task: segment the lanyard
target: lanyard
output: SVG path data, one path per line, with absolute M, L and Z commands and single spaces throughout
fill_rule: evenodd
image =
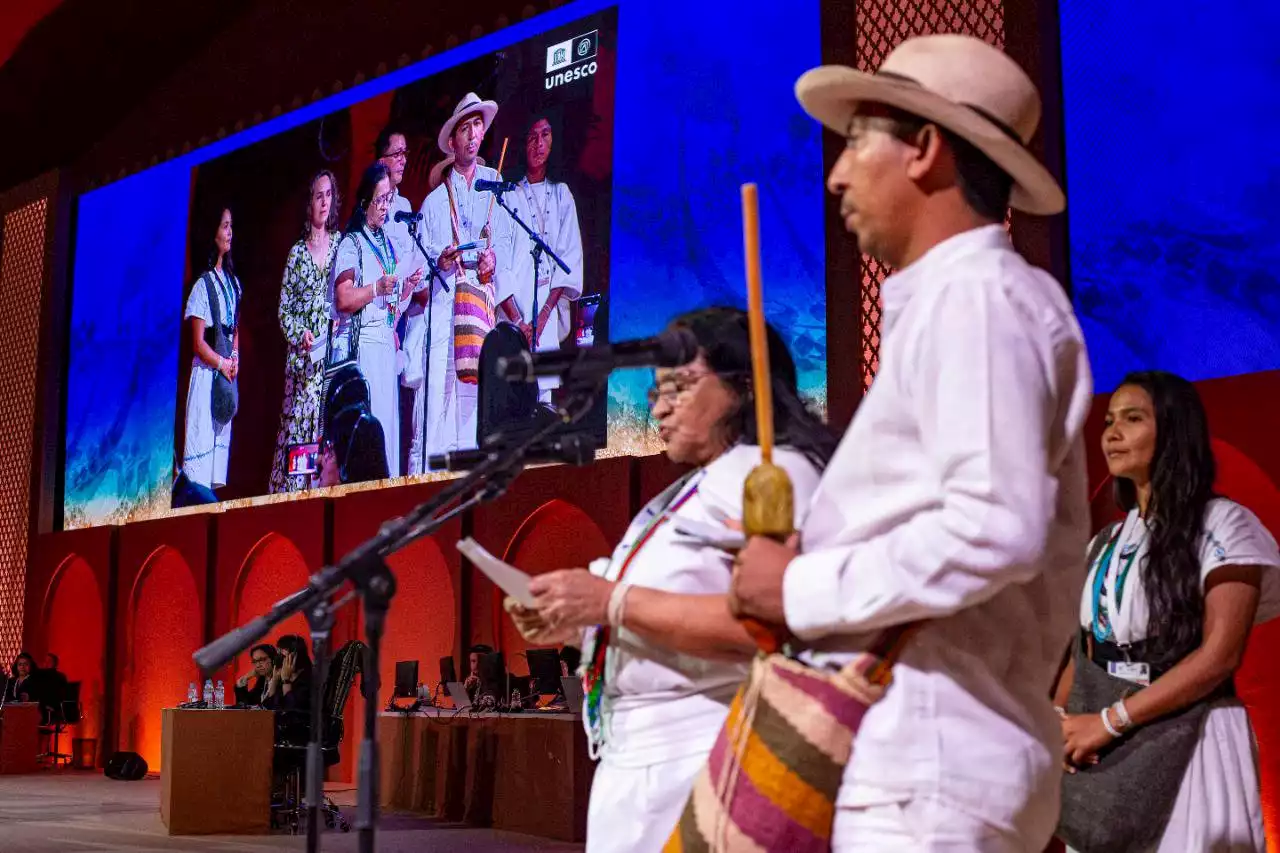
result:
M 584 682 L 586 722 L 593 735 L 590 739 L 594 750 L 602 728 L 602 708 L 607 649 L 610 641 L 611 626 L 605 624 L 590 629 L 590 658 L 583 677 Z M 700 481 L 705 472 L 703 468 L 691 482 L 682 487 L 683 494 L 678 493 L 678 497 L 651 517 L 637 536 L 622 563 L 614 582 L 620 582 L 635 558 L 664 522 L 668 520 L 689 500 L 697 493 Z
M 374 253 L 384 274 L 389 275 L 393 274 L 396 267 L 396 258 L 394 244 L 386 239 L 385 231 L 379 231 L 380 241 L 390 257 L 389 263 L 377 244 L 372 240 L 366 228 L 362 234 Z
M 1099 642 L 1105 642 L 1115 639 L 1112 624 L 1114 614 L 1108 614 L 1104 625 L 1101 618 L 1103 602 L 1103 592 L 1111 564 L 1120 539 L 1127 525 L 1127 518 L 1110 540 L 1097 565 L 1092 586 L 1092 608 L 1093 612 L 1092 629 L 1095 640 Z M 1124 587 L 1138 550 L 1136 546 L 1124 548 L 1119 558 L 1124 561 L 1123 566 L 1119 569 L 1115 583 L 1115 598 L 1117 610 L 1121 607 Z

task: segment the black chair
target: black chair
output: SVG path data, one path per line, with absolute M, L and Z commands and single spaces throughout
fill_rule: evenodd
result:
M 277 715 L 277 735 L 274 750 L 274 764 L 282 783 L 272 805 L 272 826 L 296 834 L 304 828 L 306 819 L 305 786 L 306 753 L 310 730 L 310 711 L 279 711 Z M 365 645 L 357 640 L 344 645 L 334 656 L 322 694 L 322 711 L 325 721 L 322 749 L 323 764 L 327 768 L 340 761 L 339 747 L 344 737 L 343 712 L 355 675 L 362 672 Z M 350 832 L 350 823 L 327 795 L 320 806 L 326 828 Z
M 48 763 L 50 767 L 57 767 L 61 761 L 70 764 L 73 756 L 59 752 L 60 735 L 69 727 L 79 724 L 83 717 L 83 711 L 80 701 L 81 682 L 63 682 L 52 683 L 48 689 L 57 693 L 42 709 L 44 722 L 39 728 L 40 733 L 51 738 L 51 750 L 38 756 L 39 761 Z

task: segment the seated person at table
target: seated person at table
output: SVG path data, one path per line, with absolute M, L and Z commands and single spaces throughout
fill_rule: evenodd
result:
M 310 688 L 312 673 L 312 664 L 305 641 L 300 635 L 287 635 L 280 638 L 277 644 L 279 664 L 273 676 L 274 688 L 268 702 L 263 705 L 280 710 L 310 711 Z
M 576 676 L 581 662 L 581 651 L 577 646 L 567 645 L 561 648 L 559 652 L 559 656 L 561 668 L 561 675 L 565 677 Z
M 24 651 L 19 653 L 13 662 L 3 695 L 3 702 L 35 702 L 40 701 L 39 682 L 38 671 L 33 656 Z
M 235 704 L 245 706 L 256 707 L 265 705 L 273 684 L 278 655 L 275 647 L 269 644 L 263 644 L 253 647 L 250 655 L 252 667 L 251 671 L 242 675 L 235 683 Z
M 483 694 L 495 699 L 500 698 L 487 691 L 482 691 L 481 672 L 481 661 L 484 655 L 493 654 L 493 648 L 485 644 L 476 644 L 469 648 L 469 673 L 464 682 L 464 686 L 472 703 L 478 703 Z

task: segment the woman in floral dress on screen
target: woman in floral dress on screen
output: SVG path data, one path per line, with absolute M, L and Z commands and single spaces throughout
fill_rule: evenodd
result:
M 340 236 L 337 227 L 340 200 L 333 172 L 321 170 L 310 181 L 304 236 L 292 248 L 288 256 L 280 295 L 279 316 L 281 328 L 288 345 L 283 403 L 270 484 L 271 493 L 303 490 L 311 486 L 310 476 L 290 475 L 288 471 L 288 447 L 319 441 L 321 396 L 330 319 L 327 301 L 327 285 Z

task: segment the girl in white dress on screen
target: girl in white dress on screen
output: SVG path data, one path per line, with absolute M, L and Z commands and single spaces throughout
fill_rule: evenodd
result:
M 672 324 L 690 329 L 699 342 L 699 358 L 680 368 L 658 371 L 651 397 L 652 412 L 669 459 L 696 467 L 642 509 L 611 556 L 594 561 L 588 569 L 563 570 L 535 577 L 531 585 L 537 609 L 525 610 L 509 598 L 503 603 L 528 641 L 541 646 L 583 639 L 584 717 L 593 753 L 600 757 L 590 796 L 586 848 L 589 853 L 657 853 L 675 827 L 697 774 L 705 764 L 756 647 L 741 624 L 731 616 L 726 602 L 732 569 L 732 555 L 676 531 L 680 518 L 714 526 L 742 517 L 743 482 L 760 460 L 750 382 L 750 351 L 746 315 L 736 309 L 712 308 L 679 317 Z M 823 424 L 805 409 L 797 393 L 795 367 L 779 335 L 769 330 L 777 450 L 773 461 L 787 470 L 793 483 L 797 525 L 836 441 Z
M 1123 522 L 1100 534 L 1081 602 L 1082 635 L 1094 649 L 1092 660 L 1077 658 L 1064 673 L 1054 699 L 1060 708 L 1067 703 L 1077 666 L 1107 666 L 1111 649 L 1126 649 L 1130 660 L 1112 661 L 1113 675 L 1134 682 L 1132 693 L 1101 712 L 1062 715 L 1068 772 L 1107 761 L 1107 746 L 1140 727 L 1203 702 L 1209 704 L 1186 768 L 1153 768 L 1152 779 L 1163 769 L 1182 776 L 1167 824 L 1151 849 L 1164 853 L 1257 851 L 1265 847 L 1256 756 L 1248 715 L 1230 687 L 1252 625 L 1273 618 L 1280 609 L 1280 557 L 1275 540 L 1248 509 L 1212 492 L 1215 467 L 1204 408 L 1192 383 L 1162 371 L 1130 374 L 1111 397 L 1101 444 L 1121 507 L 1128 512 Z M 1090 775 L 1082 771 L 1079 784 L 1089 786 Z
M 389 476 L 400 476 L 399 450 L 400 446 L 398 376 L 404 367 L 395 330 L 400 315 L 408 306 L 414 290 L 423 281 L 421 268 L 411 273 L 397 272 L 399 260 L 394 244 L 384 228 L 394 195 L 386 166 L 377 161 L 364 171 L 347 229 L 340 242 L 332 269 L 331 303 L 339 326 L 334 342 L 334 355 L 340 360 L 356 350 L 357 363 L 369 386 L 372 413 L 383 428 Z
M 233 233 L 231 210 L 223 208 L 218 216 L 216 229 L 212 229 L 208 267 L 190 288 L 184 315 L 192 340 L 193 356 L 185 413 L 185 437 L 182 468 L 190 482 L 216 489 L 226 484 L 232 422 L 220 423 L 213 418 L 212 391 L 215 373 L 220 373 L 229 380 L 237 379 L 239 364 L 239 338 L 237 322 L 241 291 L 240 283 L 234 274 L 231 251 Z M 211 345 L 206 332 L 214 323 L 206 281 L 210 282 L 219 307 L 219 320 L 225 329 L 234 328 L 230 357 L 220 356 Z M 196 239 L 205 240 L 207 235 L 199 232 Z

